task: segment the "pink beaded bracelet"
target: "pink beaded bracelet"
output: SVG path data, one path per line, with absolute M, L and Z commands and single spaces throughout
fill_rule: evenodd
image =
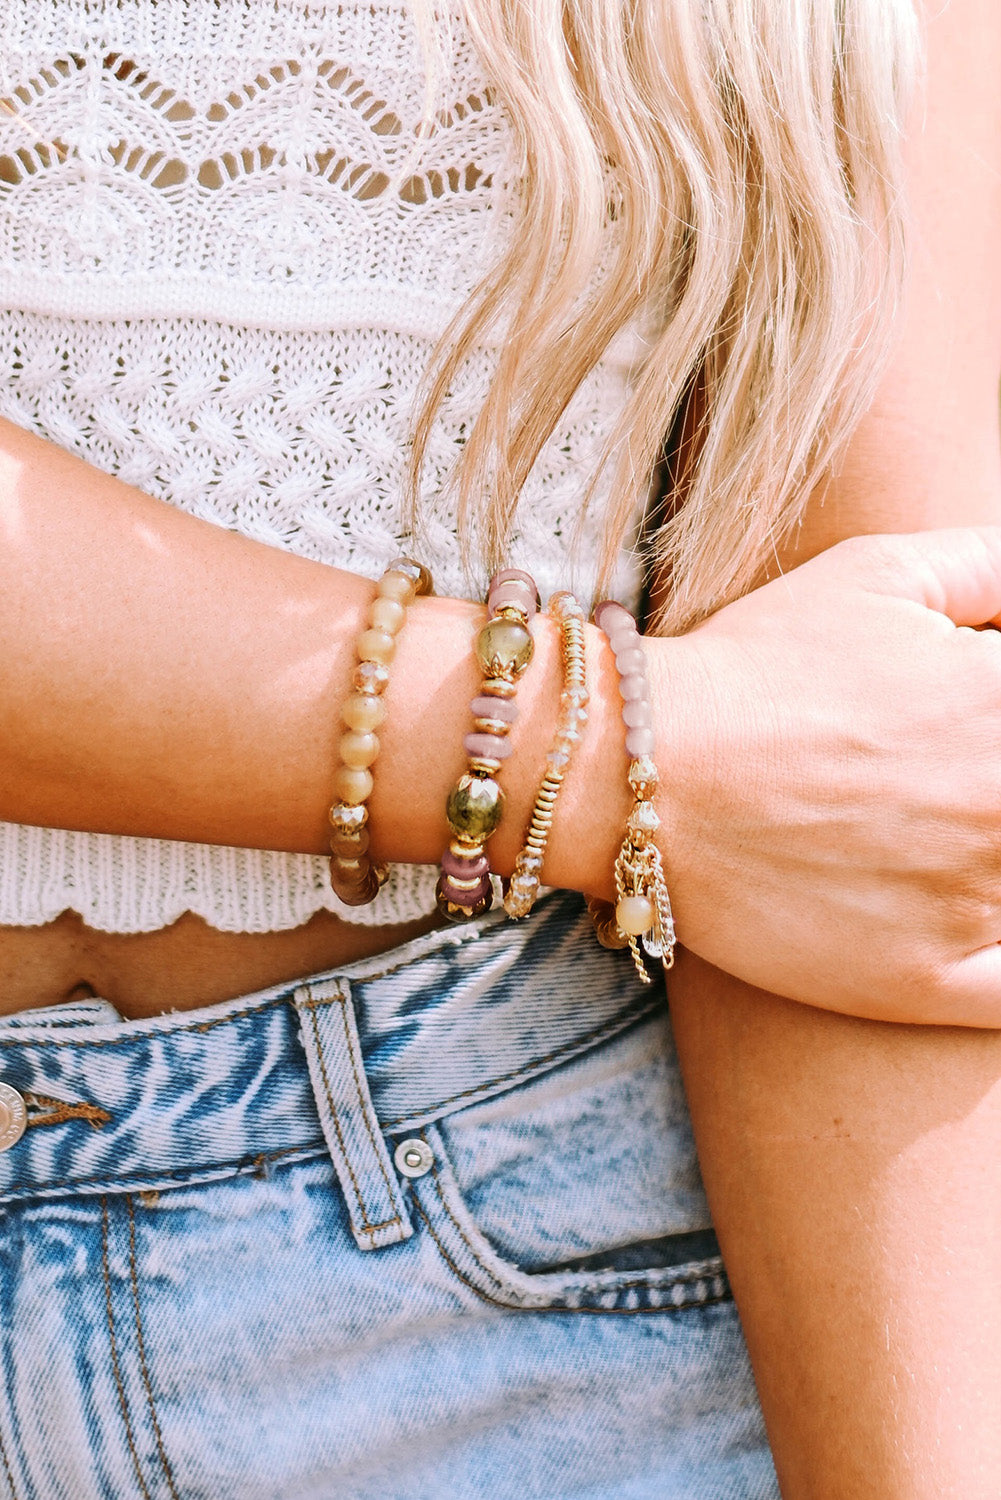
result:
M 386 716 L 382 696 L 389 679 L 388 667 L 396 650 L 396 637 L 405 619 L 406 608 L 416 596 L 434 592 L 430 573 L 408 557 L 398 557 L 385 572 L 367 612 L 367 627 L 360 633 L 356 646 L 358 661 L 353 677 L 353 690 L 340 709 L 344 728 L 339 745 L 341 762 L 333 781 L 338 800 L 330 807 L 330 881 L 336 896 L 347 905 L 362 905 L 372 901 L 387 877 L 386 866 L 374 865 L 369 856 L 368 814 L 367 801 L 373 786 L 372 768 L 381 746 L 375 732 Z
M 626 728 L 625 748 L 630 761 L 627 777 L 635 799 L 615 866 L 616 903 L 609 903 L 592 897 L 587 900 L 598 939 L 607 948 L 629 947 L 640 979 L 652 982 L 643 959 L 643 952 L 669 969 L 674 962 L 675 930 L 661 855 L 655 840 L 661 822 L 652 801 L 659 778 L 653 755 L 656 746 L 642 638 L 631 614 L 619 603 L 607 600 L 595 609 L 594 621 L 606 634 L 614 653 L 623 703 L 622 716 Z
M 518 713 L 514 699 L 518 681 L 530 662 L 535 647 L 528 623 L 538 609 L 539 600 L 535 582 L 526 572 L 508 568 L 496 573 L 490 581 L 487 604 L 489 618 L 477 636 L 475 652 L 486 677 L 472 702 L 473 726 L 464 741 L 469 768 L 449 794 L 445 813 L 453 837 L 443 855 L 436 893 L 439 911 L 450 921 L 463 922 L 488 911 L 492 903 L 493 893 L 485 844 L 500 822 L 503 810 L 503 794 L 495 776 L 511 750 L 508 736 Z

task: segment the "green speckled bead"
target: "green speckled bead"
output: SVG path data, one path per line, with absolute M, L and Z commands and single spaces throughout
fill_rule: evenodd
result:
M 461 777 L 449 795 L 446 811 L 450 827 L 459 838 L 469 843 L 482 843 L 491 835 L 501 820 L 504 798 L 498 783 L 490 777 L 475 776 L 467 773 Z
M 529 629 L 517 620 L 496 619 L 491 621 L 480 630 L 476 644 L 477 659 L 487 677 L 517 677 L 526 669 L 533 655 L 534 643 Z

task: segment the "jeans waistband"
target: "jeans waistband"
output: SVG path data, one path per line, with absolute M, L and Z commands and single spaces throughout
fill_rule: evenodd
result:
M 404 1134 L 584 1053 L 663 1003 L 662 991 L 641 986 L 624 956 L 597 946 L 578 898 L 559 892 L 520 925 L 491 917 L 471 928 L 439 930 L 373 959 L 204 1009 L 123 1022 L 106 1002 L 87 1002 L 0 1019 L 0 1080 L 19 1090 L 28 1105 L 28 1129 L 0 1158 L 0 1204 L 31 1197 L 141 1190 L 220 1176 L 329 1148 L 344 1186 L 358 1243 L 370 1249 L 410 1233 L 381 1135 Z M 351 1165 L 367 1153 L 376 1190 L 364 1202 Z

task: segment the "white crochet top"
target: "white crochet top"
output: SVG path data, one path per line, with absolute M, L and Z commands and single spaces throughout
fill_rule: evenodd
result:
M 258 540 L 373 577 L 408 542 L 400 520 L 405 454 L 417 387 L 431 348 L 510 232 L 504 186 L 512 177 L 510 132 L 457 16 L 447 43 L 448 101 L 434 134 L 417 149 L 425 86 L 420 47 L 402 0 L 1 0 L 0 37 L 0 414 L 172 504 Z M 343 909 L 330 891 L 324 859 L 0 825 L 0 924 L 39 925 L 70 908 L 99 930 L 129 932 L 158 929 L 190 910 L 221 930 L 261 931 L 292 927 L 327 907 L 355 922 L 400 922 L 433 909 L 434 870 L 401 866 L 369 908 Z M 587 596 L 600 541 L 600 502 L 570 558 L 582 491 L 622 403 L 633 349 L 624 346 L 604 360 L 582 389 L 530 475 L 508 560 L 532 569 L 543 593 L 571 585 Z M 485 579 L 463 576 L 445 481 L 493 364 L 486 346 L 469 362 L 434 435 L 424 497 L 429 532 L 421 547 L 441 593 L 478 595 Z M 621 590 L 635 592 L 635 572 L 627 563 Z

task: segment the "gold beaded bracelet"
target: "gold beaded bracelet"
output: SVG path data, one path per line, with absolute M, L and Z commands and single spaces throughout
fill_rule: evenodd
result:
M 552 825 L 556 801 L 573 753 L 587 720 L 587 702 L 584 611 L 571 593 L 565 591 L 552 595 L 547 608 L 560 626 L 564 682 L 555 732 L 546 759 L 546 771 L 538 790 L 524 846 L 516 858 L 513 872 L 504 895 L 504 907 L 510 917 L 517 919 L 529 915 L 541 889 L 541 873 Z
M 350 906 L 365 905 L 373 899 L 387 878 L 386 866 L 373 864 L 369 856 L 368 811 L 366 804 L 373 787 L 372 767 L 381 748 L 376 731 L 386 717 L 382 697 L 389 678 L 388 668 L 396 650 L 396 637 L 404 622 L 407 607 L 416 596 L 433 593 L 431 574 L 419 564 L 401 555 L 385 571 L 367 612 L 367 627 L 360 633 L 355 647 L 358 660 L 353 676 L 353 690 L 340 709 L 345 730 L 339 741 L 340 763 L 333 780 L 337 799 L 329 810 L 331 858 L 329 862 L 331 885 L 339 900 Z

